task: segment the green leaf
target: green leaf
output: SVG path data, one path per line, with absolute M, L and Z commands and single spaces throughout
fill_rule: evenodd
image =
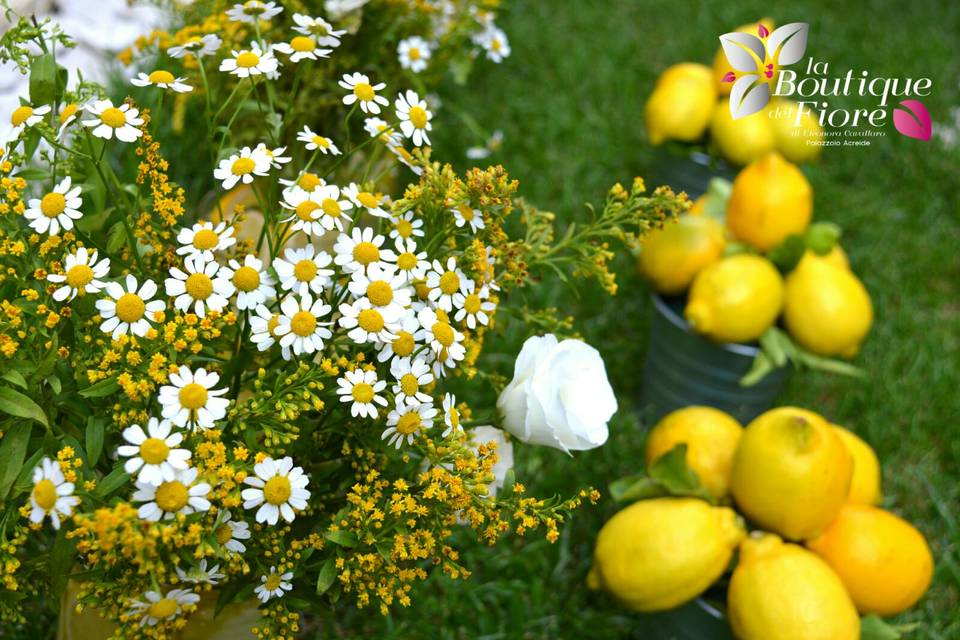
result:
M 804 237 L 795 234 L 791 234 L 784 239 L 781 244 L 771 250 L 768 254 L 768 258 L 778 266 L 782 272 L 787 273 L 793 270 L 799 262 L 806 250 L 806 246 Z
M 874 614 L 870 614 L 861 618 L 861 640 L 897 640 L 902 637 L 899 631 L 885 622 L 878 616 Z
M 57 88 L 57 67 L 53 53 L 44 53 L 34 58 L 31 64 L 29 83 L 29 92 L 31 103 L 35 105 L 53 104 L 56 100 Z
M 23 464 L 20 472 L 13 483 L 12 494 L 14 496 L 18 495 L 22 492 L 31 489 L 33 484 L 32 479 L 32 473 L 34 469 L 39 463 L 45 452 L 41 447 L 27 458 Z
M 51 388 L 54 392 L 54 394 L 59 395 L 62 390 L 62 384 L 58 376 L 52 375 L 47 378 L 47 381 Z
M 774 366 L 770 359 L 767 355 L 765 351 L 760 351 L 756 356 L 749 371 L 740 379 L 739 384 L 743 387 L 750 387 L 757 383 L 773 370 Z
M 129 480 L 130 476 L 124 470 L 122 466 L 118 466 L 113 470 L 99 482 L 94 493 L 101 498 L 106 498 L 115 491 L 125 485 Z
M 0 500 L 5 498 L 10 488 L 20 473 L 25 456 L 32 428 L 31 423 L 18 421 L 7 430 L 0 442 Z
M 338 545 L 350 548 L 357 546 L 358 542 L 357 535 L 349 531 L 338 530 L 336 531 L 328 531 L 324 533 L 324 537 L 331 542 Z
M 829 253 L 839 240 L 842 234 L 841 228 L 836 224 L 829 222 L 820 222 L 810 225 L 804 235 L 804 242 L 806 247 L 818 255 L 825 255 Z
M 498 495 L 502 498 L 509 497 L 513 492 L 514 486 L 516 482 L 516 476 L 513 468 L 512 467 L 505 472 L 503 484 Z
M 25 377 L 18 371 L 14 369 L 10 369 L 1 374 L 0 377 L 1 378 L 11 383 L 24 389 L 28 387 Z
M 764 352 L 775 367 L 781 367 L 786 365 L 787 361 L 787 353 L 784 348 L 784 344 L 781 338 L 781 332 L 775 327 L 771 327 L 760 337 L 759 341 Z
M 34 167 L 29 167 L 18 171 L 13 177 L 23 178 L 24 180 L 31 181 L 44 181 L 50 179 L 50 173 L 46 170 Z
M 88 458 L 88 464 L 92 466 L 95 465 L 100 456 L 104 440 L 105 426 L 105 421 L 101 418 L 96 418 L 92 417 L 88 419 L 85 434 L 85 447 Z
M 117 252 L 123 247 L 127 240 L 124 227 L 122 222 L 116 222 L 110 229 L 108 233 L 108 238 L 106 247 L 107 253 L 114 254 Z
M 639 500 L 664 496 L 668 495 L 664 487 L 651 478 L 645 475 L 635 475 L 621 478 L 612 482 L 608 487 L 610 496 L 617 502 L 633 502 Z
M 75 544 L 74 540 L 66 536 L 67 531 L 66 527 L 61 527 L 58 532 L 49 556 L 49 566 L 53 593 L 58 596 L 63 592 L 74 561 L 75 553 Z
M 672 495 L 701 497 L 713 503 L 713 498 L 702 486 L 696 473 L 687 465 L 686 458 L 687 447 L 686 443 L 679 443 L 672 449 L 658 458 L 650 466 L 648 475 L 667 489 Z
M 327 591 L 332 586 L 338 575 L 334 558 L 329 558 L 324 564 L 319 573 L 316 586 L 316 591 L 317 595 L 321 595 Z
M 112 377 L 101 380 L 94 384 L 79 391 L 79 395 L 86 398 L 97 398 L 106 396 L 115 392 L 119 389 L 119 385 L 116 379 Z
M 18 417 L 32 419 L 49 428 L 49 424 L 46 416 L 42 409 L 29 397 L 19 392 L 7 387 L 0 387 L 0 411 Z

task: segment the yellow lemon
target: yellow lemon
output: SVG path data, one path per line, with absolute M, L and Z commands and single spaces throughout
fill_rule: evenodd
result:
M 872 505 L 878 504 L 882 501 L 881 472 L 879 461 L 873 449 L 864 441 L 851 431 L 837 425 L 832 425 L 836 433 L 841 439 L 853 458 L 853 473 L 850 490 L 847 499 L 848 503 Z
M 779 245 L 788 235 L 804 233 L 810 222 L 813 208 L 813 194 L 811 186 L 801 171 L 775 152 L 766 155 L 743 169 L 734 180 L 727 209 L 727 226 L 736 238 L 765 252 Z
M 780 275 L 770 261 L 762 257 L 748 254 L 740 254 L 726 257 L 702 269 L 695 278 L 691 287 L 685 313 L 685 317 L 695 331 L 721 342 L 747 342 L 757 339 L 773 324 L 780 312 L 783 300 L 783 284 Z
M 798 120 L 798 106 L 796 102 L 782 98 L 775 98 L 769 105 L 766 111 L 771 119 L 777 150 L 790 161 L 796 163 L 802 163 L 814 161 L 818 158 L 822 149 L 821 143 L 824 135 L 816 113 L 804 108 Z
M 742 431 L 740 423 L 728 414 L 715 408 L 700 406 L 692 406 L 674 411 L 663 418 L 649 433 L 646 444 L 645 457 L 647 466 L 680 443 L 687 444 L 686 463 L 697 475 L 702 485 L 714 496 L 719 499 L 727 496 L 731 463 Z
M 795 269 L 786 278 L 784 309 L 784 324 L 798 344 L 815 353 L 826 356 L 854 357 L 872 325 L 873 315 L 871 299 L 861 281 L 848 269 L 837 266 L 832 260 L 814 255 L 804 257 Z
M 781 407 L 769 411 L 756 418 L 745 428 L 733 460 L 730 484 L 731 492 L 737 505 L 746 516 L 763 528 L 794 540 L 802 540 L 818 534 L 833 520 L 848 496 L 853 472 L 853 459 L 840 438 L 826 421 L 819 414 L 793 407 Z
M 684 141 L 695 141 L 702 137 L 710 121 L 714 103 L 717 97 L 710 70 L 707 66 L 690 63 L 685 63 L 669 68 L 661 77 L 647 101 L 645 108 L 645 120 L 649 139 L 653 145 L 658 145 L 668 139 Z
M 725 55 L 722 47 L 719 47 L 715 55 L 713 63 L 713 74 L 718 92 L 723 96 L 729 95 L 734 82 L 723 82 L 723 79 L 729 71 L 738 75 L 742 73 L 735 71 L 729 63 Z M 769 18 L 763 18 L 758 22 L 748 23 L 736 28 L 735 31 L 745 33 L 749 33 L 758 36 L 758 26 L 762 23 L 769 33 L 773 31 L 775 27 L 773 20 Z M 776 81 L 776 67 L 774 67 L 774 72 L 773 81 Z M 765 64 L 774 62 L 768 58 L 764 63 Z
M 722 155 L 735 164 L 745 165 L 758 159 L 775 149 L 776 143 L 772 123 L 766 112 L 762 111 L 734 120 L 730 112 L 728 100 L 722 99 L 716 103 L 710 123 L 711 138 Z
M 660 498 L 636 502 L 620 511 L 607 522 L 599 533 L 594 554 L 594 562 L 587 580 L 589 588 L 604 589 L 630 609 L 643 612 L 666 610 L 680 605 L 698 596 L 720 576 L 729 564 L 733 551 L 745 535 L 742 522 L 732 509 L 712 506 L 701 500 L 690 498 Z
M 720 259 L 725 248 L 724 228 L 720 222 L 708 216 L 683 215 L 675 222 L 668 222 L 660 229 L 653 231 L 643 239 L 637 266 L 659 292 L 670 295 L 679 294 L 688 288 L 692 280 L 702 268 Z
M 933 571 L 933 558 L 924 536 L 908 522 L 891 513 L 872 506 L 848 504 L 844 507 L 831 525 L 818 537 L 807 542 L 807 546 L 825 560 L 839 575 L 861 613 L 891 616 L 907 610 L 921 598 L 930 585 Z
M 839 268 L 850 270 L 850 266 L 849 259 L 846 253 L 839 244 L 835 244 L 829 253 L 821 256 L 810 250 L 806 251 L 795 269 L 809 260 L 814 262 L 817 258 L 825 260 L 830 263 Z
M 733 573 L 728 592 L 728 616 L 734 636 L 740 640 L 860 640 L 860 622 L 856 609 L 841 580 L 830 566 L 813 553 L 795 544 L 785 543 L 776 535 L 756 532 L 741 544 L 738 564 Z

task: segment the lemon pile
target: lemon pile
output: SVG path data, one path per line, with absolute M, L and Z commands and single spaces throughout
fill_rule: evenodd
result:
M 873 324 L 873 309 L 869 293 L 851 269 L 845 253 L 837 243 L 835 227 L 827 223 L 811 225 L 813 214 L 813 190 L 800 168 L 773 151 L 745 167 L 734 180 L 725 203 L 718 206 L 725 223 L 707 211 L 718 211 L 717 195 L 709 192 L 694 202 L 690 211 L 643 238 L 638 257 L 638 270 L 664 295 L 687 295 L 685 317 L 694 330 L 719 342 L 750 342 L 756 340 L 780 320 L 796 344 L 817 356 L 850 358 L 855 356 Z
M 729 74 L 737 74 L 729 64 L 723 51 L 720 47 L 715 56 L 712 68 L 699 63 L 685 62 L 670 67 L 661 74 L 645 106 L 646 129 L 651 143 L 656 146 L 668 140 L 691 143 L 703 140 L 709 131 L 710 145 L 734 164 L 745 165 L 775 150 L 793 162 L 804 163 L 816 160 L 820 153 L 823 134 L 818 115 L 808 109 L 798 110 L 797 102 L 774 96 L 765 108 L 756 113 L 733 120 L 729 106 L 729 95 L 734 84 L 723 80 Z M 774 31 L 774 24 L 768 17 L 759 22 L 741 26 L 736 31 L 757 34 L 761 23 L 768 32 Z M 761 81 L 771 85 L 771 95 L 776 84 L 778 71 L 775 61 L 769 58 L 763 62 L 773 65 L 771 78 L 761 77 Z
M 685 446 L 686 464 L 713 502 L 695 497 L 660 497 L 636 501 L 613 516 L 599 532 L 587 586 L 607 591 L 624 606 L 639 612 L 663 611 L 683 604 L 703 593 L 728 572 L 727 617 L 734 635 L 741 640 L 858 640 L 862 615 L 892 616 L 909 609 L 924 595 L 932 580 L 933 558 L 924 536 L 905 520 L 877 506 L 882 500 L 880 465 L 871 447 L 851 431 L 832 424 L 815 412 L 793 407 L 776 408 L 760 416 L 744 428 L 726 413 L 709 407 L 688 407 L 667 415 L 650 432 L 645 453 L 648 467 L 679 445 Z

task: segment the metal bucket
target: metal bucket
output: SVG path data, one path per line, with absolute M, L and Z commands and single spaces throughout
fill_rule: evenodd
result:
M 653 293 L 653 316 L 645 365 L 642 392 L 642 404 L 654 422 L 671 411 L 691 405 L 711 406 L 725 411 L 744 424 L 773 407 L 788 374 L 787 368 L 777 368 L 753 386 L 744 387 L 738 382 L 750 369 L 760 347 L 744 344 L 719 344 L 695 333 L 683 317 L 684 298 L 665 298 Z
M 723 160 L 715 158 L 701 151 L 691 150 L 672 150 L 660 147 L 656 152 L 652 184 L 667 184 L 676 191 L 684 191 L 692 200 L 706 193 L 710 180 L 716 176 L 732 181 L 736 175 L 736 169 Z

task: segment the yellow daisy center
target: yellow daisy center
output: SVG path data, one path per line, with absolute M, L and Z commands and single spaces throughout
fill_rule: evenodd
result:
M 292 489 L 289 479 L 285 476 L 281 476 L 277 475 L 269 479 L 265 484 L 263 491 L 265 500 L 269 503 L 276 506 L 285 503 L 291 495 Z
M 272 592 L 277 590 L 280 586 L 282 579 L 280 574 L 276 573 L 272 573 L 267 576 L 265 581 L 264 586 L 266 590 Z
M 312 51 L 317 47 L 311 38 L 303 36 L 297 36 L 290 41 L 290 45 L 293 50 L 297 52 L 308 52 Z
M 409 121 L 418 129 L 424 129 L 428 122 L 428 118 L 426 110 L 419 106 L 412 106 L 409 112 Z
M 182 482 L 174 480 L 162 483 L 157 489 L 155 495 L 155 503 L 165 512 L 174 513 L 179 511 L 187 504 L 189 497 L 188 489 Z
M 165 442 L 161 439 L 152 437 L 145 440 L 140 446 L 140 456 L 146 464 L 156 465 L 162 463 L 167 459 L 169 452 L 169 448 Z
M 208 393 L 206 388 L 199 383 L 191 382 L 182 387 L 179 392 L 178 397 L 181 406 L 191 411 L 195 411 L 205 406 L 208 399 Z
M 63 107 L 59 116 L 59 120 L 62 126 L 68 120 L 75 115 L 79 108 L 78 104 L 70 103 Z
M 169 598 L 164 598 L 152 604 L 151 604 L 147 611 L 148 615 L 153 618 L 159 620 L 165 619 L 175 614 L 178 610 L 179 606 L 176 600 Z
M 312 137 L 312 142 L 318 147 L 324 149 L 330 148 L 330 141 L 328 138 L 318 135 Z
M 365 266 L 379 260 L 380 256 L 379 249 L 376 245 L 371 242 L 364 241 L 356 244 L 352 253 L 353 258 L 359 263 Z
M 353 386 L 351 394 L 355 401 L 361 403 L 371 403 L 374 397 L 374 388 L 369 384 L 361 381 Z
M 255 53 L 248 51 L 237 56 L 236 63 L 238 67 L 247 68 L 251 68 L 257 66 L 260 61 L 260 57 Z
M 303 282 L 310 282 L 315 278 L 318 270 L 316 263 L 308 259 L 303 259 L 296 263 L 294 270 L 294 275 L 297 280 Z
M 427 300 L 429 293 L 429 289 L 426 284 L 424 280 L 418 280 L 414 282 L 414 288 L 417 295 L 420 300 Z
M 126 323 L 132 323 L 138 321 L 144 316 L 145 310 L 145 303 L 138 295 L 131 293 L 125 293 L 116 301 L 116 313 L 120 320 Z
M 397 257 L 397 265 L 401 270 L 408 271 L 414 269 L 417 265 L 417 259 L 416 255 L 410 252 L 404 252 Z
M 305 200 L 295 207 L 295 215 L 302 221 L 308 222 L 313 221 L 312 213 L 320 207 L 317 203 L 310 200 Z
M 254 171 L 256 165 L 253 159 L 245 157 L 241 157 L 234 161 L 231 167 L 231 172 L 235 175 L 241 176 L 249 174 Z
M 316 174 L 310 173 L 304 173 L 298 180 L 298 186 L 309 192 L 315 189 L 321 183 L 321 179 Z
M 393 351 L 397 356 L 404 357 L 408 356 L 413 352 L 415 345 L 414 336 L 409 332 L 400 330 L 396 333 L 397 337 L 393 341 L 391 346 Z
M 448 411 L 449 421 L 451 425 L 455 428 L 459 428 L 460 424 L 460 415 L 458 410 L 454 407 L 450 407 Z
M 212 229 L 201 229 L 195 233 L 192 243 L 195 248 L 201 250 L 206 250 L 211 249 L 217 246 L 219 242 L 219 237 Z
M 380 202 L 378 198 L 374 195 L 368 192 L 359 192 L 357 195 L 357 199 L 361 204 L 363 206 L 367 208 L 375 208 L 379 207 Z
M 277 338 L 276 329 L 279 325 L 279 314 L 274 314 L 272 318 L 268 321 L 267 325 L 267 329 L 269 333 Z
M 498 39 L 493 39 L 491 42 L 491 50 L 494 52 L 500 52 L 502 48 L 502 44 L 500 40 Z
M 412 236 L 413 232 L 413 226 L 411 222 L 407 220 L 398 220 L 395 227 L 397 231 L 399 236 L 403 238 L 408 238 Z
M 206 300 L 213 292 L 213 283 L 210 277 L 203 273 L 193 273 L 187 279 L 185 283 L 186 293 L 191 296 L 194 300 Z
M 216 528 L 215 533 L 216 540 L 220 545 L 224 545 L 232 539 L 233 535 L 232 529 L 229 525 L 225 523 Z
M 458 209 L 461 215 L 465 221 L 470 222 L 474 219 L 474 211 L 468 204 L 463 204 L 458 207 Z
M 449 347 L 454 343 L 455 337 L 454 331 L 448 323 L 439 321 L 433 325 L 432 332 L 436 340 L 445 347 Z
M 448 295 L 452 295 L 460 289 L 460 277 L 455 271 L 447 271 L 439 278 L 439 287 L 444 294 Z
M 380 307 L 385 306 L 391 303 L 393 299 L 393 291 L 389 284 L 385 281 L 372 281 L 367 287 L 366 293 L 368 298 L 373 305 Z
M 63 213 L 66 207 L 66 200 L 63 194 L 56 192 L 50 192 L 42 197 L 40 204 L 40 209 L 43 214 L 50 218 L 54 218 Z
M 414 396 L 419 390 L 419 383 L 417 377 L 411 373 L 407 373 L 401 377 L 400 382 L 401 389 L 404 394 L 408 396 Z
M 341 208 L 338 202 L 331 198 L 325 198 L 321 203 L 321 207 L 324 213 L 328 216 L 335 218 L 339 217 L 341 214 Z
M 108 107 L 102 111 L 99 117 L 102 123 L 114 129 L 122 127 L 126 124 L 126 116 L 119 108 L 113 107 Z
M 56 486 L 51 480 L 45 478 L 38 481 L 33 490 L 33 496 L 35 503 L 44 510 L 48 512 L 54 508 L 58 497 L 57 493 Z
M 66 276 L 66 284 L 75 289 L 81 289 L 90 283 L 94 277 L 94 271 L 87 265 L 81 264 L 77 264 L 67 271 Z
M 421 424 L 421 418 L 418 412 L 414 411 L 411 411 L 400 417 L 396 426 L 396 430 L 403 435 L 409 435 L 417 431 Z
M 421 59 L 421 54 L 419 48 L 415 47 L 410 47 L 408 51 L 408 56 L 411 61 L 415 61 Z
M 243 266 L 235 271 L 232 280 L 237 289 L 243 292 L 247 292 L 255 290 L 260 284 L 260 276 L 256 269 L 248 266 Z
M 470 314 L 475 314 L 480 311 L 482 302 L 478 294 L 474 293 L 465 297 L 464 304 L 464 310 Z
M 19 126 L 32 116 L 34 112 L 33 108 L 29 106 L 20 106 L 14 110 L 11 116 L 11 122 L 13 126 Z
M 316 317 L 310 312 L 301 310 L 295 313 L 291 319 L 291 330 L 297 335 L 303 337 L 310 336 L 314 331 L 316 327 Z
M 358 324 L 363 330 L 372 333 L 376 333 L 382 330 L 384 327 L 385 322 L 381 314 L 377 311 L 373 309 L 363 309 L 358 315 Z
M 148 79 L 152 84 L 170 84 L 175 81 L 175 77 L 169 72 L 165 70 L 156 70 L 149 74 Z
M 373 100 L 375 96 L 375 92 L 370 84 L 362 82 L 355 84 L 353 91 L 356 97 L 363 102 L 368 102 Z

